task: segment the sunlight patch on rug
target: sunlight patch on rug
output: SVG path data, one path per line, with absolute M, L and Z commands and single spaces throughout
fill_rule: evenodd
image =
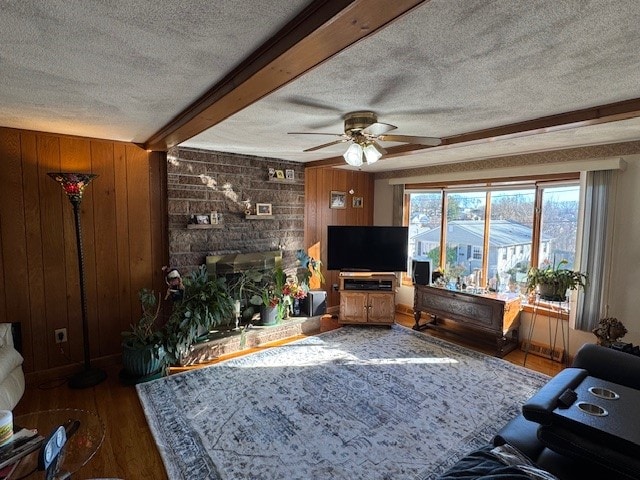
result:
M 489 443 L 493 435 L 509 420 L 518 414 L 523 403 L 548 380 L 547 376 L 396 325 L 391 328 L 346 327 L 208 367 L 137 385 L 138 394 L 170 479 L 367 479 L 433 479 L 469 451 Z

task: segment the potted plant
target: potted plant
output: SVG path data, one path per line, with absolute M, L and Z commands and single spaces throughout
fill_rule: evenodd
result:
M 285 303 L 283 295 L 283 291 L 286 283 L 287 277 L 281 266 L 277 266 L 265 280 L 262 290 L 262 303 L 260 311 L 261 321 L 262 325 L 272 325 L 281 321 L 285 316 L 286 310 L 288 307 Z
M 318 284 L 322 285 L 325 280 L 321 270 L 322 262 L 311 257 L 308 253 L 303 250 L 298 250 L 296 253 L 296 257 L 299 264 L 299 275 L 301 278 L 301 284 L 306 284 L 308 288 L 311 283 L 312 279 L 316 279 Z
M 205 264 L 194 271 L 183 281 L 184 291 L 182 298 L 174 302 L 173 310 L 165 326 L 165 349 L 170 363 L 174 364 L 179 363 L 197 341 L 201 331 L 207 332 L 213 328 L 225 324 L 229 325 L 234 317 L 234 302 L 229 294 L 224 277 L 213 278 L 209 276 Z
M 265 281 L 265 273 L 254 269 L 248 269 L 241 272 L 226 276 L 227 289 L 235 304 L 234 308 L 236 315 L 241 318 L 243 322 L 249 322 L 263 303 L 262 295 Z
M 165 368 L 165 351 L 163 345 L 163 333 L 157 324 L 160 308 L 160 304 L 154 292 L 148 289 L 142 289 L 138 293 L 142 308 L 142 314 L 137 323 L 131 325 L 131 330 L 122 332 L 123 339 L 122 344 L 122 361 L 125 375 L 133 379 L 138 379 L 159 373 Z
M 527 276 L 527 291 L 531 292 L 537 289 L 541 299 L 551 301 L 566 301 L 566 290 L 574 290 L 586 287 L 587 276 L 580 272 L 564 268 L 569 262 L 563 259 L 556 266 L 555 262 L 539 268 L 535 267 L 531 267 L 528 271 Z

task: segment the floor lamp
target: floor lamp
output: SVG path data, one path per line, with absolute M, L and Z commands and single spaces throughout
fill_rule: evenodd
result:
M 49 176 L 60 184 L 67 195 L 73 207 L 74 215 L 78 258 L 83 337 L 84 361 L 84 370 L 72 376 L 69 381 L 69 387 L 78 389 L 90 387 L 96 385 L 105 380 L 107 376 L 105 372 L 99 368 L 91 367 L 90 360 L 89 335 L 85 292 L 84 269 L 84 260 L 82 242 L 82 235 L 80 217 L 80 206 L 84 189 L 97 175 L 96 174 L 74 173 L 48 173 Z

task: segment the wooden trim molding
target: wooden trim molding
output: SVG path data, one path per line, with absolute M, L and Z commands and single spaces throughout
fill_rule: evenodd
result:
M 152 136 L 143 144 L 146 150 L 164 150 L 183 142 L 220 122 L 281 87 L 355 43 L 379 30 L 424 2 L 426 0 L 396 0 L 392 2 L 385 0 L 316 0 L 247 58 L 244 62 Z

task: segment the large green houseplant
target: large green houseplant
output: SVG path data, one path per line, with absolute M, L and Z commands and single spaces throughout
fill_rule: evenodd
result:
M 122 361 L 125 375 L 133 379 L 139 379 L 143 377 L 153 375 L 161 372 L 165 366 L 164 334 L 158 323 L 158 319 L 160 311 L 160 304 L 154 291 L 147 289 L 141 289 L 138 294 L 142 309 L 141 318 L 134 324 L 130 325 L 131 329 L 122 333 L 123 338 L 122 345 Z
M 564 268 L 568 264 L 568 260 L 562 260 L 557 264 L 553 263 L 540 268 L 536 267 L 532 267 L 528 270 L 527 277 L 527 291 L 532 292 L 537 289 L 541 299 L 551 301 L 566 301 L 566 290 L 575 290 L 585 287 L 587 282 L 587 275 L 580 272 Z
M 221 277 L 210 277 L 204 264 L 184 279 L 184 292 L 182 298 L 175 301 L 172 312 L 164 328 L 164 342 L 168 360 L 172 364 L 179 364 L 186 354 L 188 354 L 200 335 L 201 331 L 207 332 L 213 328 L 224 324 L 229 325 L 234 318 L 234 301 L 228 292 L 225 279 Z

